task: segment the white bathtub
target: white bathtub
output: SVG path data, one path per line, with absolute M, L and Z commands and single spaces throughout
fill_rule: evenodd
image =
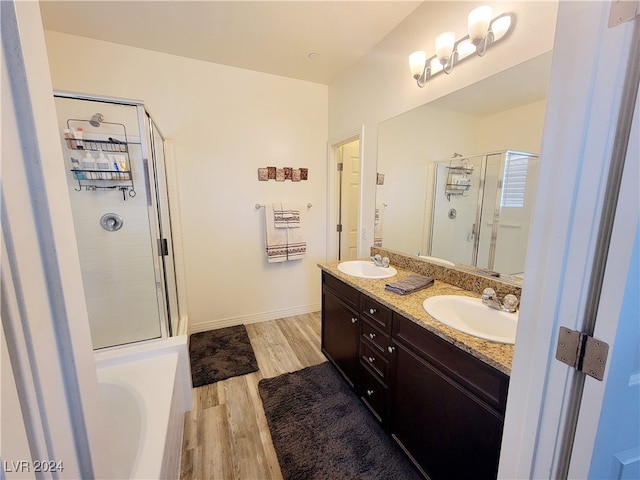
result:
M 154 343 L 128 347 L 96 354 L 96 365 L 104 412 L 103 425 L 107 438 L 113 479 L 179 479 L 184 413 L 191 409 L 191 382 L 185 338 L 176 337 Z

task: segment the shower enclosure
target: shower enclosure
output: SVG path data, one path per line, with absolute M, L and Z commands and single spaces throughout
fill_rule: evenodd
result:
M 434 186 L 434 203 L 431 233 L 431 255 L 503 274 L 523 275 L 527 243 L 537 178 L 538 156 L 530 153 L 507 150 L 468 157 L 458 157 L 436 164 L 436 180 Z
M 54 95 L 61 141 L 70 199 L 86 300 L 94 349 L 98 349 L 170 336 L 176 332 L 178 321 L 178 299 L 165 161 L 164 138 L 141 102 L 89 96 L 57 91 Z

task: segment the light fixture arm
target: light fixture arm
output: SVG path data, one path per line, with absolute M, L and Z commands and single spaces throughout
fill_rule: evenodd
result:
M 481 57 L 484 56 L 487 50 L 494 42 L 494 35 L 490 28 L 485 37 L 479 41 L 476 45 L 476 54 Z
M 418 86 L 421 88 L 423 88 L 426 82 L 431 76 L 430 58 L 425 63 L 424 70 L 423 68 L 422 74 L 416 74 L 414 77 Z
M 458 54 L 457 49 L 457 45 L 456 44 L 452 53 L 445 63 L 443 65 L 443 69 L 442 71 L 446 74 L 450 74 L 452 71 L 454 66 L 457 62 Z

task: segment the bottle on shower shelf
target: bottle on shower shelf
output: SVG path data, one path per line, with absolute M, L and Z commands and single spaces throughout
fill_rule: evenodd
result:
M 81 180 L 85 180 L 85 176 L 84 172 L 80 171 L 81 170 L 81 165 L 79 160 L 73 157 L 71 157 L 71 162 L 73 174 L 75 179 Z
M 83 136 L 83 128 L 79 127 L 78 126 L 73 133 L 74 139 L 75 137 L 75 142 L 78 149 L 84 149 Z
M 100 151 L 99 155 L 96 161 L 96 166 L 98 170 L 103 170 L 107 171 L 110 170 L 109 160 L 105 157 L 102 151 Z M 106 179 L 110 178 L 110 174 L 106 173 L 100 173 L 99 175 L 101 179 Z
M 95 172 L 93 172 L 96 168 L 96 163 L 94 158 L 88 150 L 86 154 L 82 161 L 82 169 L 86 171 L 85 175 L 87 179 L 94 179 L 98 178 Z

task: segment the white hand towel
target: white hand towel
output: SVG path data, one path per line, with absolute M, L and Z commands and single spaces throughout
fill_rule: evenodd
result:
M 278 204 L 266 204 L 264 209 L 265 213 L 266 248 L 267 259 L 269 263 L 283 262 L 287 260 L 287 237 L 288 229 L 276 228 L 275 222 L 274 205 L 280 205 Z
M 305 237 L 305 230 L 303 227 L 302 216 L 300 213 L 299 217 L 299 221 L 296 227 L 286 229 L 287 235 L 287 260 L 297 260 L 301 259 L 305 256 L 307 247 Z
M 273 203 L 274 211 L 274 222 L 276 228 L 295 228 L 300 227 L 300 207 L 296 205 L 292 205 L 283 203 Z
M 298 260 L 303 258 L 306 253 L 306 243 L 302 219 L 302 208 L 299 206 L 290 206 L 280 203 L 265 204 L 266 248 L 267 258 L 269 263 L 281 262 L 288 260 Z

